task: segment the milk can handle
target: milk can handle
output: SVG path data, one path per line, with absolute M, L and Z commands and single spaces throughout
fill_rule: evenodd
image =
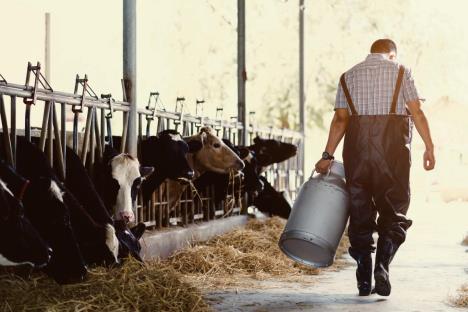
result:
M 326 175 L 326 178 L 328 178 L 330 174 L 331 170 L 331 166 L 330 164 L 330 169 L 328 171 Z M 316 172 L 315 168 L 314 168 L 312 173 L 310 177 L 310 178 L 314 178 L 313 177 Z

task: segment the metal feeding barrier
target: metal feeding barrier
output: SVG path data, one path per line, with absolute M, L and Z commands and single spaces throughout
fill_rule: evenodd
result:
M 138 109 L 137 139 L 128 137 L 128 131 L 130 104 L 126 101 L 125 88 L 123 88 L 123 101 L 117 101 L 109 94 L 102 94 L 99 98 L 91 87 L 87 76 L 76 76 L 74 94 L 53 90 L 41 72 L 41 65 L 28 63 L 25 85 L 10 83 L 0 74 L 0 114 L 2 125 L 2 136 L 7 162 L 14 167 L 16 156 L 16 137 L 23 134 L 28 140 L 36 142 L 41 150 L 45 152 L 51 165 L 56 168 L 61 179 L 66 179 L 66 146 L 70 146 L 79 155 L 87 169 L 91 171 L 93 163 L 102 158 L 105 144 L 113 145 L 113 127 L 119 114 L 122 122 L 120 152 L 127 150 L 129 140 L 141 141 L 166 129 L 173 129 L 178 131 L 184 136 L 196 135 L 202 126 L 211 126 L 219 137 L 230 140 L 234 145 L 238 145 L 244 129 L 235 116 L 228 120 L 222 119 L 223 109 L 217 108 L 216 118 L 211 119 L 203 115 L 204 100 L 195 100 L 196 115 L 187 114 L 184 109 L 185 98 L 181 97 L 176 98 L 175 112 L 167 111 L 158 92 L 151 92 L 146 106 Z M 244 213 L 251 200 L 241 191 L 242 175 L 231 176 L 229 182 L 228 196 L 218 205 L 214 200 L 214 188 L 198 193 L 188 186 L 175 208 L 171 209 L 169 201 L 170 189 L 168 182 L 164 182 L 160 188 L 154 192 L 150 200 L 144 203 L 140 194 L 136 210 L 136 222 L 143 222 L 148 226 L 158 229 L 175 225 L 186 225 L 201 220 L 206 221 Z M 273 165 L 264 174 L 276 189 L 288 191 L 291 198 L 295 197 L 296 192 L 303 180 L 302 160 L 299 155 L 282 163 Z M 256 136 L 274 139 L 295 144 L 299 146 L 303 144 L 303 136 L 298 132 L 250 125 L 247 131 L 250 145 Z M 24 132 L 17 130 L 17 97 L 22 98 L 25 106 Z M 31 111 L 39 108 L 41 103 L 43 108 L 41 128 L 37 129 L 31 126 Z M 73 116 L 73 126 L 71 131 L 67 131 L 67 116 Z M 4 97 L 10 97 L 10 116 L 8 116 Z M 81 114 L 86 115 L 85 121 L 81 122 Z

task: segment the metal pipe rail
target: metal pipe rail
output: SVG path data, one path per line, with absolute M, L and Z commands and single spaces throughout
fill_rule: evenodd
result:
M 45 103 L 39 145 L 48 156 L 50 161 L 58 164 L 60 178 L 65 179 L 65 156 L 67 141 L 66 116 L 68 109 L 82 105 L 88 109 L 83 111 L 86 117 L 81 156 L 84 163 L 88 163 L 88 170 L 92 169 L 91 163 L 101 157 L 106 139 L 112 137 L 112 120 L 116 112 L 122 114 L 124 123 L 122 134 L 122 152 L 126 147 L 129 103 L 125 101 L 116 101 L 109 95 L 104 95 L 99 98 L 81 93 L 69 93 L 10 83 L 2 79 L 0 83 L 0 111 L 3 133 L 4 145 L 12 150 L 7 151 L 11 156 L 10 163 L 14 166 L 16 155 L 16 113 L 17 98 L 30 99 L 34 97 L 36 102 Z M 201 193 L 200 199 L 194 199 L 190 190 L 185 191 L 175 209 L 171 210 L 168 203 L 169 193 L 168 185 L 163 183 L 162 187 L 154 193 L 150 201 L 146 204 L 139 198 L 136 214 L 136 220 L 156 228 L 162 228 L 177 224 L 187 224 L 202 220 L 206 221 L 245 212 L 249 199 L 233 190 L 219 206 L 214 203 L 214 188 Z M 142 141 L 147 135 L 155 135 L 160 131 L 167 129 L 175 129 L 184 135 L 195 135 L 203 125 L 212 127 L 220 137 L 228 139 L 235 145 L 239 145 L 240 141 L 239 133 L 244 131 L 242 124 L 236 120 L 213 119 L 205 116 L 194 116 L 181 111 L 175 112 L 158 109 L 155 104 L 153 108 L 148 106 L 137 110 L 137 138 L 127 138 Z M 265 174 L 275 188 L 287 190 L 293 198 L 303 179 L 302 159 L 295 157 L 283 163 L 271 166 Z M 246 130 L 247 145 L 252 144 L 255 136 L 280 140 L 301 146 L 303 142 L 302 134 L 290 130 L 250 125 Z M 9 96 L 11 105 L 10 116 L 6 115 L 3 96 Z M 228 186 L 234 190 L 242 182 L 239 176 Z M 78 127 L 74 125 L 73 136 L 80 134 Z M 31 133 L 31 129 L 25 129 L 25 133 Z M 60 109 L 57 115 L 56 109 L 58 104 Z M 6 117 L 10 117 L 10 128 Z M 74 111 L 76 118 L 80 112 Z M 54 154 L 59 156 L 53 160 Z M 142 131 L 146 128 L 145 135 Z

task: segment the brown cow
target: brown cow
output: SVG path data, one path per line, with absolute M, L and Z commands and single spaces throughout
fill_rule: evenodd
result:
M 189 164 L 194 171 L 195 175 L 194 178 L 198 177 L 206 171 L 211 171 L 221 173 L 228 173 L 232 170 L 237 171 L 243 169 L 244 163 L 235 152 L 231 149 L 219 138 L 215 134 L 211 127 L 203 127 L 198 134 L 183 139 L 187 142 L 196 140 L 202 143 L 201 149 L 195 152 L 186 155 Z M 179 201 L 182 194 L 188 185 L 171 180 L 167 180 L 167 186 L 169 189 L 169 201 L 170 211 L 173 211 Z

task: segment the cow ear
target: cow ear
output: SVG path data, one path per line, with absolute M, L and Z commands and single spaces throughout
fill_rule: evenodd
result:
M 257 138 L 256 136 L 253 140 L 254 144 L 260 144 L 262 140 L 261 138 L 257 136 Z
M 144 223 L 139 223 L 139 224 L 132 228 L 130 230 L 137 240 L 139 240 L 142 236 L 144 233 L 146 229 L 146 227 Z
M 189 151 L 190 153 L 194 153 L 198 151 L 203 147 L 203 143 L 201 141 L 197 140 L 192 140 L 188 142 L 187 143 L 189 147 Z
M 207 143 L 207 139 L 208 135 L 206 132 L 201 132 L 200 135 L 200 137 L 202 145 L 205 145 Z
M 145 178 L 146 177 L 150 175 L 154 172 L 154 167 L 146 166 L 140 166 L 139 171 L 140 171 L 140 175 Z

